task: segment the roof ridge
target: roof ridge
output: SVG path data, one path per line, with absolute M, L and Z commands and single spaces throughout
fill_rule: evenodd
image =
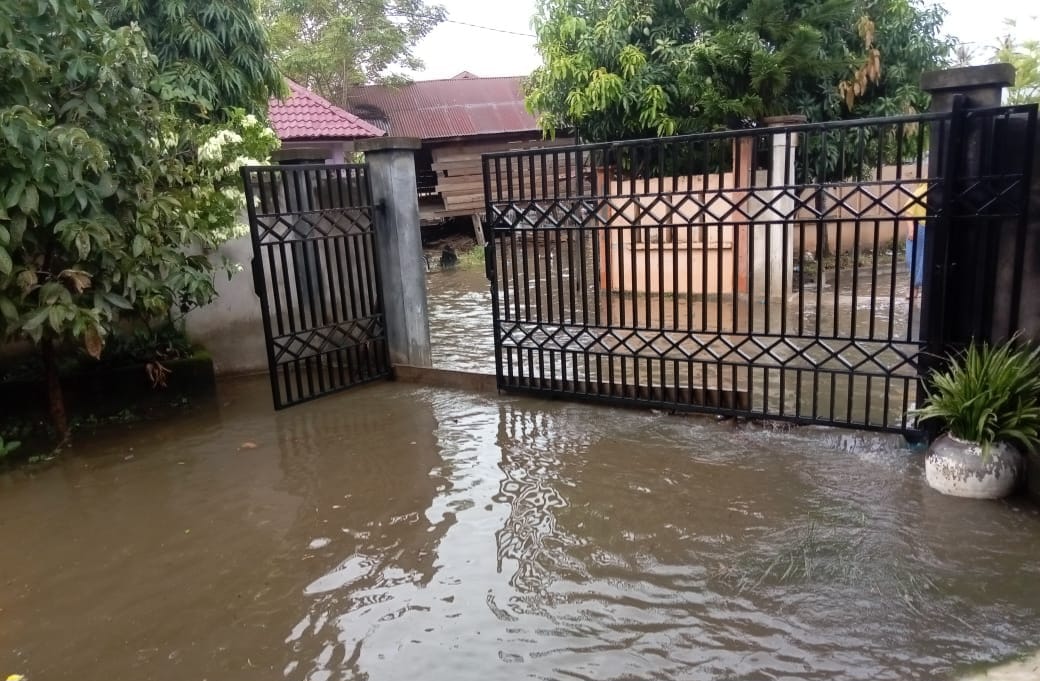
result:
M 471 83 L 481 81 L 492 80 L 520 79 L 529 77 L 529 73 L 520 75 L 506 76 L 479 76 L 472 78 L 460 78 L 454 77 L 419 80 L 414 80 L 398 85 L 394 85 L 374 83 L 370 84 L 353 86 L 348 90 L 355 90 L 369 88 L 378 88 L 397 89 L 425 83 L 452 82 Z

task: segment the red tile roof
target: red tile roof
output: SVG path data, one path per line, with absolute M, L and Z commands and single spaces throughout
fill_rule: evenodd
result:
M 453 79 L 419 81 L 395 88 L 383 86 L 364 86 L 355 88 L 347 94 L 347 106 L 356 114 L 379 125 L 387 127 L 390 135 L 428 140 L 539 131 L 535 118 L 525 110 L 521 89 L 522 77 L 481 78 L 464 71 Z
M 385 132 L 355 115 L 336 106 L 298 84 L 287 79 L 290 95 L 284 100 L 270 99 L 268 115 L 274 130 L 281 141 L 314 140 L 347 140 L 383 136 Z

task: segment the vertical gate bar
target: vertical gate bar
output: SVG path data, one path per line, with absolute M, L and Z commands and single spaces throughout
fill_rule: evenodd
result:
M 587 330 L 589 323 L 589 287 L 587 281 L 589 265 L 587 261 L 586 244 L 589 233 L 586 228 L 586 218 L 583 217 L 578 226 L 578 261 L 580 272 L 578 278 L 571 275 L 569 284 L 571 292 L 572 310 L 576 309 L 576 301 L 574 289 L 575 282 L 581 282 L 581 313 L 580 322 Z M 595 316 L 598 318 L 598 272 L 593 272 L 592 278 L 593 284 L 593 305 L 597 306 Z M 569 252 L 572 252 L 571 241 L 575 230 L 571 229 L 567 233 Z M 579 323 L 578 318 L 572 314 L 572 323 Z M 573 256 L 569 262 L 569 266 L 573 268 Z M 595 252 L 592 263 L 595 268 Z
M 633 221 L 626 231 L 628 240 L 630 275 L 631 282 L 629 286 L 628 296 L 631 300 L 631 328 L 638 328 L 639 324 L 638 307 L 638 288 L 639 284 L 637 254 L 638 234 L 638 228 Z M 631 196 L 626 197 L 630 200 Z
M 799 245 L 799 282 L 797 300 L 797 314 L 798 318 L 797 327 L 797 336 L 805 336 L 805 287 L 806 283 L 805 268 L 805 262 L 806 244 L 805 235 L 806 223 L 802 221 L 798 221 Z M 817 262 L 816 286 L 819 286 L 820 273 L 821 263 Z
M 981 262 L 981 266 L 975 265 L 973 273 L 975 284 L 971 289 L 969 307 L 971 313 L 972 338 L 989 337 L 987 330 L 992 330 L 991 325 L 995 274 L 996 270 L 992 249 L 993 243 L 992 232 L 996 231 L 999 235 L 1005 221 L 993 218 L 985 219 L 981 215 L 969 222 L 961 232 L 962 236 L 970 235 L 973 246 L 970 250 Z M 975 117 L 979 151 L 976 168 L 965 169 L 968 173 L 980 178 L 988 176 L 994 177 L 991 183 L 1002 182 L 996 179 L 999 168 L 993 163 L 995 153 L 996 127 L 1000 122 L 996 115 L 969 112 L 968 116 Z M 989 188 L 991 193 L 997 188 L 991 184 Z M 1003 147 L 999 153 L 1005 153 Z M 992 212 L 984 208 L 984 212 Z
M 884 376 L 882 395 L 883 409 L 884 420 L 882 426 L 886 428 L 891 427 L 891 385 L 893 376 L 893 372 L 887 371 Z M 905 396 L 907 391 L 904 388 L 903 392 Z
M 261 283 L 256 288 L 260 303 L 268 364 L 274 409 L 280 409 L 282 405 L 281 393 L 277 379 L 277 373 L 273 370 L 276 365 L 273 345 L 270 309 L 265 281 L 260 234 L 259 232 L 260 224 L 257 215 L 254 189 L 259 189 L 263 198 L 263 181 L 259 169 L 247 166 L 240 169 L 245 191 L 247 211 L 254 256 L 252 264 L 255 281 Z M 252 183 L 255 174 L 256 184 Z M 261 207 L 264 207 L 261 197 Z
M 488 276 L 492 302 L 492 333 L 494 338 L 496 379 L 497 386 L 502 387 L 506 380 L 504 372 L 503 357 L 504 336 L 502 332 L 502 307 L 508 315 L 508 277 L 506 273 L 507 265 L 504 240 L 499 236 L 500 218 L 492 201 L 491 172 L 491 159 L 482 157 L 486 219 L 488 227 L 488 237 L 485 249 L 485 259 L 486 272 Z M 501 201 L 501 158 L 494 157 L 495 170 L 494 175 L 495 188 L 494 201 Z M 498 259 L 499 249 L 502 254 L 500 270 Z M 500 275 L 503 282 L 499 291 Z
M 717 241 L 716 254 L 717 258 L 716 269 L 717 286 L 716 291 L 717 324 L 716 331 L 720 336 L 723 332 L 724 322 L 723 295 L 724 285 L 724 262 L 722 245 L 724 237 L 724 226 L 721 220 L 716 220 Z M 739 247 L 738 227 L 733 226 L 733 250 L 737 251 Z M 732 296 L 735 302 L 737 295 L 736 290 L 734 290 Z M 736 332 L 735 327 L 732 331 Z
M 1026 240 L 1028 227 L 1033 165 L 1036 145 L 1037 109 L 1035 105 L 1026 112 L 1025 149 L 1021 179 L 1021 187 L 1015 238 L 1015 251 L 1016 255 L 1013 270 L 1009 320 L 1008 337 L 1012 336 L 1019 328 L 1021 302 L 1025 260 Z
M 541 174 L 541 197 L 543 201 L 550 199 L 548 187 L 547 156 L 549 152 L 544 150 L 541 150 L 536 152 L 532 152 L 532 160 L 534 153 L 537 153 L 539 159 Z M 555 152 L 553 155 L 555 160 Z
M 788 131 L 785 137 L 785 159 L 784 166 L 783 191 L 790 195 L 789 203 L 791 213 L 786 216 L 782 224 L 781 234 L 782 242 L 781 295 L 781 315 L 780 334 L 785 337 L 788 335 L 789 297 L 789 274 L 793 265 L 793 255 L 790 251 L 793 238 L 792 227 L 798 224 L 798 213 L 800 209 L 796 182 L 792 174 L 793 163 L 791 156 L 794 149 L 793 144 L 797 138 L 792 138 L 792 133 Z
M 290 209 L 287 204 L 287 182 L 285 178 L 286 168 L 278 168 L 272 172 L 272 185 L 273 211 L 279 215 L 278 219 L 283 220 L 288 228 L 286 235 L 278 238 L 278 245 L 279 257 L 282 267 L 283 288 L 285 295 L 287 320 L 290 334 L 295 334 L 299 328 L 305 327 L 299 316 L 300 301 L 294 297 L 293 279 L 295 268 L 288 267 L 288 260 L 286 252 L 291 246 L 289 237 L 293 234 L 292 226 L 287 219 Z M 273 184 L 276 177 L 281 188 Z
M 335 269 L 336 261 L 331 254 L 330 243 L 334 246 L 337 237 L 331 236 L 321 240 L 322 249 L 325 257 L 325 265 L 323 269 L 327 273 L 326 280 L 327 285 L 322 297 L 324 301 L 326 292 L 329 297 L 327 305 L 332 312 L 327 323 L 338 329 L 346 320 L 339 317 L 335 310 L 335 301 L 336 290 L 334 281 L 336 277 Z M 338 366 L 340 381 L 338 385 L 342 386 L 347 382 L 343 379 L 342 366 Z M 330 385 L 337 385 L 331 375 L 332 364 L 329 360 Z
M 563 213 L 568 223 L 576 217 L 575 204 L 581 205 L 580 197 L 575 201 L 575 194 L 570 191 L 571 165 L 570 161 L 571 152 L 564 152 L 564 172 L 567 178 L 567 182 L 563 198 L 559 192 L 559 161 L 558 154 L 554 154 L 553 166 L 554 170 L 554 192 L 555 206 L 560 208 L 561 201 L 566 201 L 569 208 Z M 557 284 L 556 289 L 559 311 L 559 319 L 561 323 L 568 319 L 567 313 L 565 309 L 565 294 L 563 283 L 564 262 L 562 258 L 562 247 L 558 233 L 555 246 L 555 251 L 557 262 Z M 573 260 L 569 258 L 566 262 L 567 271 L 571 272 L 573 268 Z M 569 318 L 572 324 L 574 320 L 574 311 L 572 306 Z M 569 246 L 573 231 L 567 231 L 568 244 Z
M 305 177 L 301 178 L 301 172 L 307 172 L 294 168 L 291 172 L 293 192 L 296 207 L 294 219 L 293 240 L 294 245 L 293 249 L 294 269 L 300 274 L 297 278 L 301 299 L 306 298 L 305 310 L 309 313 L 308 322 L 303 326 L 308 329 L 313 329 L 321 325 L 318 319 L 314 293 L 310 275 L 307 253 L 307 248 L 311 230 L 313 226 L 305 219 L 305 206 L 309 207 L 309 198 L 301 185 L 307 181 Z M 301 221 L 306 222 L 308 227 L 307 232 L 303 234 L 297 231 L 296 226 Z M 308 379 L 313 378 L 308 370 Z M 297 263 L 297 258 L 302 261 Z
M 372 198 L 371 177 L 366 166 L 362 166 L 356 169 L 359 189 L 363 189 L 364 195 L 363 210 L 368 218 L 367 227 L 362 242 L 367 244 L 369 284 L 374 296 L 372 315 L 378 317 L 382 323 L 380 345 L 382 349 L 381 364 L 379 368 L 381 374 L 390 372 L 386 319 L 383 310 L 383 302 L 385 298 L 385 293 L 383 289 L 381 273 L 382 265 L 376 255 L 377 241 L 381 238 L 374 228 L 374 210 Z
M 900 424 L 901 430 L 905 431 L 909 430 L 910 408 L 910 398 L 911 386 L 918 383 L 912 379 L 906 378 L 901 379 L 903 386 L 903 394 Z
M 346 254 L 350 237 L 346 236 L 342 236 L 333 241 L 333 248 L 337 275 L 339 310 L 344 321 L 350 319 L 355 315 L 350 315 L 349 306 L 350 302 L 347 292 L 349 288 L 349 273 L 345 268 L 345 264 L 347 263 Z
M 286 316 L 288 323 L 288 330 L 286 335 L 294 335 L 298 332 L 296 320 L 297 316 L 294 310 L 298 306 L 294 300 L 292 283 L 293 271 L 289 266 L 288 259 L 286 253 L 290 245 L 281 240 L 273 246 L 276 246 L 281 266 L 283 287 L 286 300 Z
M 336 322 L 344 322 L 349 320 L 349 316 L 343 313 L 343 295 L 344 291 L 342 279 L 342 260 L 340 259 L 338 245 L 345 237 L 337 226 L 336 234 L 326 241 L 327 268 L 329 280 L 330 305 Z M 339 178 L 339 170 L 326 167 L 325 172 L 325 181 L 328 188 L 330 203 L 334 205 L 337 212 L 342 216 L 347 214 L 347 204 L 343 201 L 342 188 Z M 328 253 L 331 245 L 331 254 Z
M 829 404 L 829 410 L 827 416 L 828 420 L 835 422 L 837 422 L 836 405 L 836 390 L 837 384 L 835 371 L 832 370 L 828 372 L 830 385 Z
M 879 245 L 880 237 L 880 220 L 874 218 L 873 222 L 873 231 L 871 255 L 871 278 L 869 290 L 870 294 L 869 321 L 868 338 L 872 340 L 875 338 L 878 281 L 878 267 L 880 255 Z M 896 235 L 894 239 L 898 238 L 898 223 L 893 232 Z
M 275 323 L 277 327 L 277 335 L 284 335 L 284 322 L 276 279 L 276 269 L 273 257 L 273 249 L 266 238 L 262 238 L 259 233 L 261 226 L 260 219 L 256 212 L 257 194 L 259 194 L 260 212 L 266 214 L 269 200 L 265 185 L 273 182 L 268 171 L 267 183 L 265 183 L 263 174 L 265 170 L 256 169 L 255 174 L 256 179 L 254 184 L 243 174 L 243 180 L 247 189 L 246 199 L 252 211 L 247 210 L 250 222 L 250 231 L 257 230 L 257 235 L 254 242 L 254 257 L 259 260 L 263 260 L 263 253 L 266 251 L 270 266 L 271 281 L 269 287 L 265 278 L 255 278 L 255 287 L 260 297 L 259 288 L 271 292 L 275 305 Z M 264 229 L 264 237 L 270 237 L 269 229 Z M 254 278 L 257 272 L 254 264 Z
M 523 317 L 521 313 L 520 307 L 522 295 L 519 276 L 520 262 L 517 245 L 517 234 L 519 230 L 515 223 L 510 223 L 509 240 L 509 253 L 511 260 L 511 268 L 513 288 L 513 317 L 512 322 L 517 323 L 523 321 Z M 510 199 L 509 210 L 515 213 L 516 208 Z
M 825 219 L 829 212 L 827 208 L 827 196 L 824 192 L 824 184 L 826 177 L 826 158 L 822 151 L 827 148 L 827 133 L 825 128 L 821 128 L 819 132 L 820 136 L 817 169 L 817 189 L 818 195 L 816 200 L 817 214 L 816 256 L 817 268 L 817 273 L 815 309 L 815 336 L 818 340 L 822 332 L 822 314 L 824 279 L 826 270 L 824 261 L 825 251 L 824 245 L 828 237 L 829 229 Z M 839 138 L 839 167 L 844 169 L 844 129 Z
M 836 244 L 834 250 L 834 267 L 832 277 L 833 298 L 831 333 L 831 337 L 837 339 L 842 337 L 839 322 L 841 315 L 840 298 L 841 276 L 842 263 L 841 262 L 841 252 L 843 241 L 843 236 L 844 218 L 840 217 L 836 220 Z
M 921 324 L 927 325 L 926 353 L 922 357 L 922 379 L 947 351 L 946 315 L 948 300 L 949 237 L 954 224 L 951 212 L 955 204 L 954 195 L 958 188 L 958 169 L 963 150 L 963 129 L 965 125 L 965 100 L 963 95 L 954 96 L 944 147 L 943 171 L 940 216 L 935 222 L 935 227 L 928 230 L 924 262 L 931 265 L 924 283 L 924 295 Z
M 382 300 L 381 294 L 377 293 L 376 286 L 379 280 L 374 280 L 371 272 L 377 261 L 375 247 L 375 240 L 377 236 L 371 231 L 366 234 L 349 237 L 352 243 L 350 250 L 354 258 L 353 266 L 357 273 L 359 309 L 354 319 L 366 319 L 376 316 L 377 302 Z
M 624 326 L 623 299 L 623 271 L 620 265 L 623 261 L 622 246 L 620 241 L 616 244 L 611 244 L 611 237 L 614 230 L 613 225 L 607 223 L 599 226 L 603 236 L 604 243 L 606 274 L 605 293 L 606 323 L 608 327 L 614 327 L 614 315 L 613 311 L 615 279 L 618 283 L 618 298 L 621 303 L 619 313 L 619 324 Z M 613 270 L 616 252 L 619 265 L 616 279 Z M 609 202 L 601 210 L 607 211 L 608 218 L 613 218 L 609 214 Z
M 321 256 L 320 247 L 324 241 L 324 236 L 319 232 L 317 236 L 310 236 L 310 242 L 314 271 L 309 278 L 314 280 L 314 285 L 317 289 L 316 294 L 318 299 L 317 306 L 321 314 L 321 327 L 329 325 L 328 305 L 323 290 L 323 275 L 324 269 L 321 265 Z M 312 206 L 312 210 L 318 211 L 323 220 L 327 214 L 321 198 L 321 192 L 320 179 L 317 169 L 305 172 L 304 178 L 309 184 L 310 201 L 317 204 Z

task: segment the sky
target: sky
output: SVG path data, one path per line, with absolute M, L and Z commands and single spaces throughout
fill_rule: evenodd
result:
M 425 63 L 425 70 L 410 73 L 415 80 L 449 78 L 462 71 L 469 71 L 479 76 L 527 75 L 540 63 L 533 36 L 514 35 L 500 31 L 531 34 L 530 19 L 534 12 L 536 0 L 439 0 L 448 12 L 449 21 L 440 25 L 417 47 L 417 54 Z M 1040 7 L 1033 8 L 1032 0 L 943 0 L 942 5 L 949 11 L 946 21 L 946 31 L 980 51 L 983 62 L 988 55 L 987 49 L 1004 30 L 1003 19 L 1013 17 L 1028 25 L 1031 15 L 1040 14 Z M 501 30 L 496 32 L 463 24 L 472 24 Z

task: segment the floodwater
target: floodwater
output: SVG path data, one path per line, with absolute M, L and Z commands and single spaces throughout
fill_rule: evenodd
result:
M 217 403 L 164 421 L 105 431 L 52 464 L 0 474 L 0 674 L 24 673 L 33 681 L 234 679 L 483 681 L 487 679 L 891 680 L 952 678 L 1035 647 L 1040 637 L 1040 514 L 1023 500 L 994 503 L 948 499 L 925 488 L 919 455 L 900 448 L 901 441 L 816 429 L 775 430 L 703 419 L 379 382 L 273 414 L 264 379 L 222 383 Z
M 451 270 L 436 270 L 427 276 L 427 295 L 431 332 L 431 342 L 434 366 L 438 368 L 484 373 L 495 373 L 495 363 L 491 292 L 490 285 L 483 268 L 458 268 Z

